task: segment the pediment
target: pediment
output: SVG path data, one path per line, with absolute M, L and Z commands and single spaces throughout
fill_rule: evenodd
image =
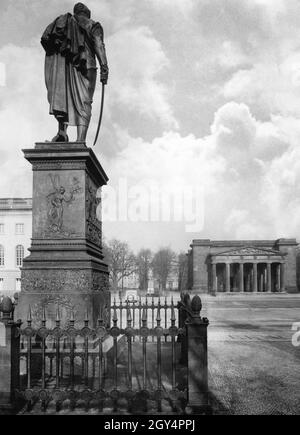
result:
M 268 256 L 276 256 L 276 257 L 280 256 L 282 257 L 286 255 L 282 252 L 268 249 L 264 249 L 250 246 L 246 247 L 243 247 L 239 249 L 230 250 L 225 252 L 216 253 L 212 254 L 213 258 L 215 256 Z

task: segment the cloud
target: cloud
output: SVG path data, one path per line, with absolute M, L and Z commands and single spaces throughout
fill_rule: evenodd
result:
M 188 14 L 190 14 L 193 9 L 195 5 L 195 0 L 150 0 L 150 2 L 151 6 L 160 11 L 165 10 L 169 11 L 168 12 L 168 13 L 177 11 L 176 12 L 176 13 L 181 12 L 184 16 L 188 16 Z
M 0 120 L 1 158 L 0 164 L 1 178 L 0 195 L 9 196 L 31 195 L 31 173 L 30 166 L 23 157 L 21 149 L 33 147 L 35 141 L 46 140 L 49 129 L 45 128 L 48 110 L 46 100 L 46 92 L 42 93 L 43 79 L 43 55 L 34 45 L 24 48 L 10 44 L 0 49 L 0 56 L 6 67 L 6 86 L 0 88 Z
M 159 74 L 169 66 L 169 62 L 160 44 L 154 37 L 151 31 L 146 27 L 123 29 L 111 36 L 107 42 L 109 56 L 110 60 L 111 80 L 110 99 L 111 97 L 112 110 L 117 106 L 125 111 L 138 114 L 143 117 L 158 120 L 166 127 L 177 127 L 178 125 L 173 115 L 171 107 L 168 101 L 168 87 L 159 81 Z
M 224 84 L 223 93 L 225 98 L 243 102 L 252 106 L 256 106 L 256 110 L 260 110 L 265 116 L 269 116 L 273 113 L 288 116 L 292 115 L 300 116 L 299 100 L 300 98 L 300 52 L 294 52 L 284 58 L 286 59 L 279 63 L 272 61 L 263 63 L 255 64 L 252 68 L 235 72 L 233 76 Z
M 205 224 L 202 232 L 197 232 L 196 237 L 247 239 L 286 237 L 300 235 L 297 223 L 300 210 L 298 197 L 299 167 L 298 149 L 295 149 L 300 127 L 291 134 L 291 126 L 296 126 L 296 122 L 291 119 L 287 121 L 280 117 L 273 117 L 270 122 L 262 122 L 257 120 L 246 105 L 230 102 L 219 108 L 215 114 L 210 134 L 199 139 L 193 135 L 183 136 L 171 131 L 149 142 L 145 142 L 142 138 L 136 139 L 126 135 L 127 145 L 108 168 L 111 186 L 115 186 L 120 178 L 126 178 L 128 185 L 149 186 L 154 180 L 159 186 L 188 187 L 202 186 L 204 194 L 204 210 Z M 159 234 L 161 244 L 171 242 L 171 235 L 165 231 L 163 223 L 139 224 L 139 234 L 146 234 L 149 229 L 151 234 Z M 173 229 L 176 234 L 176 246 L 184 246 L 192 237 L 181 224 L 180 230 Z M 131 236 L 136 230 L 136 223 L 129 223 L 124 226 L 123 234 Z M 107 233 L 117 237 L 118 225 L 106 224 Z M 152 247 L 160 245 L 156 237 L 147 241 Z M 290 227 L 290 215 L 293 211 L 297 213 Z M 141 240 L 135 237 L 135 246 L 140 246 Z

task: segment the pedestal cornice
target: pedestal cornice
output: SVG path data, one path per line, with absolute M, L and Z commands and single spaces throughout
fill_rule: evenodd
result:
M 24 156 L 32 165 L 33 171 L 42 170 L 48 171 L 48 170 L 85 169 L 89 172 L 93 179 L 101 180 L 101 185 L 106 185 L 108 181 L 108 177 L 97 158 L 93 150 L 89 148 L 82 142 L 58 143 L 44 142 L 46 143 L 36 143 L 35 149 L 23 149 Z

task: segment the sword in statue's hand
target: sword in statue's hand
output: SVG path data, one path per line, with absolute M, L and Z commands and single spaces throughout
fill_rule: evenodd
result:
M 93 146 L 95 146 L 97 142 L 101 126 L 102 122 L 103 114 L 104 104 L 105 88 L 105 84 L 106 83 L 102 82 L 102 91 L 101 104 L 99 120 L 96 135 L 95 140 Z

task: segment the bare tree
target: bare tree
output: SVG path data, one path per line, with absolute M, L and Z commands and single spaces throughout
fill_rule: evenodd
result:
M 188 259 L 186 254 L 181 252 L 178 256 L 177 262 L 176 262 L 178 281 L 178 288 L 179 292 L 187 290 L 188 269 Z
M 116 290 L 121 287 L 123 288 L 123 284 L 124 278 L 132 275 L 136 270 L 136 259 L 133 253 L 130 249 L 128 244 L 117 239 L 113 239 L 103 244 L 103 249 L 105 261 L 108 263 L 110 276 L 110 281 L 113 289 Z
M 138 254 L 136 258 L 137 267 L 137 271 L 139 279 L 139 289 L 148 291 L 149 275 L 151 269 L 152 253 L 150 249 L 142 249 Z
M 152 262 L 152 268 L 154 275 L 158 280 L 159 282 L 160 289 L 165 290 L 167 285 L 167 280 L 171 272 L 173 267 L 173 263 L 177 255 L 169 248 L 161 248 L 154 256 Z

